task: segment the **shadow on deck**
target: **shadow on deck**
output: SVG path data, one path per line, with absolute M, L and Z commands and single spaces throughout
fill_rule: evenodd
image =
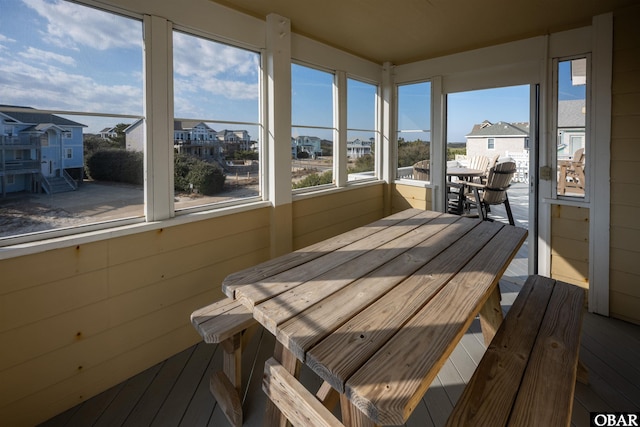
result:
M 218 345 L 200 343 L 61 414 L 46 422 L 43 426 L 224 426 L 228 423 L 209 391 L 209 378 L 213 372 L 222 369 L 222 348 Z M 580 357 L 589 371 L 589 385 L 576 383 L 572 423 L 576 427 L 590 426 L 590 412 L 636 412 L 640 409 L 640 326 L 588 313 L 584 317 Z M 405 425 L 422 427 L 443 425 L 484 353 L 485 345 L 477 318 L 450 357 Z M 264 362 L 271 356 L 275 342 L 271 334 L 259 328 L 244 351 L 242 366 L 244 391 L 243 402 L 245 426 L 261 426 L 266 399 L 261 387 Z M 525 243 L 501 280 L 502 307 L 505 314 L 515 299 L 527 275 L 527 247 Z M 518 226 L 527 227 L 526 186 L 509 193 Z M 301 380 L 311 391 L 320 387 L 320 380 L 303 365 Z M 497 209 L 493 212 L 497 219 L 504 215 Z
M 209 391 L 209 376 L 222 367 L 221 346 L 200 343 L 42 424 L 48 426 L 224 426 L 228 423 Z M 589 371 L 589 385 L 576 383 L 572 424 L 579 427 L 590 425 L 588 413 L 599 411 L 640 411 L 640 367 L 637 362 L 640 358 L 640 327 L 617 320 L 587 313 L 584 319 L 580 357 Z M 477 318 L 443 367 L 405 426 L 442 426 L 485 351 L 480 325 Z M 243 354 L 243 381 L 245 393 L 243 399 L 245 426 L 261 426 L 266 399 L 261 387 L 264 362 L 271 356 L 274 345 L 274 336 L 260 328 L 254 335 Z M 502 287 L 503 309 L 507 311 L 519 291 L 519 286 L 504 282 Z M 319 379 L 303 366 L 301 381 L 313 391 L 321 385 Z

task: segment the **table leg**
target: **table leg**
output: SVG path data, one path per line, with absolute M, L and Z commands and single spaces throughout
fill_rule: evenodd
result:
M 241 392 L 241 382 L 242 378 L 240 366 L 241 366 L 241 350 L 242 346 L 240 334 L 236 334 L 220 343 L 223 349 L 223 371 L 218 371 L 213 373 L 210 379 L 210 390 L 215 399 L 232 426 L 237 427 L 242 426 L 243 422 L 242 404 L 240 396 Z
M 340 398 L 342 418 L 342 423 L 347 427 L 373 427 L 377 426 L 374 422 L 361 411 L 351 403 L 345 395 L 341 393 Z
M 465 188 L 464 181 L 462 181 L 462 185 L 460 187 L 458 197 L 458 214 L 461 215 L 465 213 L 464 206 Z
M 327 409 L 332 410 L 338 402 L 340 394 L 327 382 L 325 380 L 316 394 L 316 396 L 323 404 Z
M 290 373 L 297 379 L 299 376 L 300 366 L 300 361 L 287 349 L 277 340 L 274 351 L 274 358 Z M 286 427 L 290 425 L 286 418 L 272 401 L 267 398 L 263 426 L 271 426 Z
M 481 327 L 486 347 L 488 347 L 503 320 L 503 314 L 500 303 L 501 297 L 499 285 L 497 283 L 493 290 L 490 294 L 489 297 L 479 312 Z

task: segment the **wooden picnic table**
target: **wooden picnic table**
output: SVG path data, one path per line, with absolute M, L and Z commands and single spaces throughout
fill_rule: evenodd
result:
M 485 342 L 490 342 L 502 320 L 498 282 L 527 235 L 526 230 L 509 225 L 429 211 L 409 209 L 319 243 L 228 276 L 223 283 L 223 291 L 250 309 L 257 320 L 278 339 L 274 358 L 295 376 L 302 361 L 340 394 L 343 422 L 347 425 L 389 425 L 405 423 L 434 378 L 474 319 L 479 313 Z M 265 425 L 280 416 L 278 410 L 270 405 Z

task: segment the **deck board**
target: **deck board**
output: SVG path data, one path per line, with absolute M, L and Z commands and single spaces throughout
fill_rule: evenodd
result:
M 222 356 L 217 345 L 200 343 L 160 364 L 48 421 L 46 427 L 89 425 L 149 425 L 162 414 L 177 410 L 158 425 L 219 426 L 228 425 L 226 420 L 208 391 L 208 378 L 213 368 L 220 367 Z M 634 352 L 640 350 L 640 326 L 627 324 L 617 320 L 586 313 L 582 337 L 589 336 L 581 342 L 581 353 L 589 371 L 590 385 L 576 384 L 572 425 L 579 427 L 589 426 L 589 411 L 638 411 L 640 400 L 636 366 L 625 361 L 623 355 L 628 351 Z M 443 424 L 461 392 L 469 372 L 475 367 L 484 350 L 481 333 L 476 319 L 425 395 L 421 403 L 405 426 L 439 426 Z M 243 383 L 248 386 L 243 401 L 245 426 L 254 427 L 261 426 L 266 399 L 261 387 L 263 363 L 271 356 L 275 342 L 272 334 L 260 329 L 252 339 L 243 356 Z M 209 347 L 210 361 L 200 377 L 189 372 L 188 364 L 193 354 L 208 353 L 198 347 Z M 177 405 L 170 396 L 173 386 L 185 390 L 192 396 L 188 405 Z M 308 385 L 311 381 L 317 388 L 318 380 L 310 381 L 311 376 L 303 371 L 302 380 Z M 503 307 L 509 307 L 508 295 L 513 292 L 509 289 L 503 296 Z M 182 373 L 188 374 L 189 380 L 179 378 Z M 626 341 L 615 341 L 619 337 L 626 337 Z
M 148 369 L 125 382 L 124 386 L 115 398 L 111 403 L 110 408 L 118 408 L 118 410 L 109 409 L 98 419 L 94 426 L 97 427 L 107 427 L 117 425 L 122 425 L 137 403 L 144 394 L 151 383 L 161 368 L 160 364 Z
M 222 352 L 218 345 L 200 343 L 53 418 L 42 425 L 46 427 L 101 425 L 153 425 L 180 426 L 227 426 L 228 422 L 208 390 L 209 375 L 222 367 Z M 589 427 L 589 413 L 597 411 L 636 411 L 640 410 L 640 339 L 640 326 L 588 313 L 584 316 L 581 347 L 581 358 L 589 370 L 590 385 L 576 384 L 572 427 Z M 458 345 L 405 425 L 409 427 L 438 427 L 443 425 L 470 375 L 484 353 L 485 345 L 477 318 Z M 261 427 L 266 399 L 261 387 L 264 362 L 272 356 L 275 340 L 273 336 L 259 327 L 243 352 L 242 366 L 244 393 L 242 397 L 245 427 Z M 506 313 L 515 299 L 527 274 L 527 249 L 525 243 L 500 282 L 502 309 Z M 510 193 L 514 214 L 519 225 L 526 225 L 526 208 L 515 203 Z M 301 381 L 311 389 L 319 387 L 319 381 L 305 367 L 301 374 Z M 500 207 L 495 207 L 494 217 L 501 216 Z
M 149 386 L 146 392 L 122 425 L 134 427 L 144 425 L 151 425 L 165 400 L 171 391 L 173 386 L 179 377 L 195 348 L 195 346 L 187 349 L 168 359 L 163 363 L 162 367 Z M 113 410 L 120 410 L 118 407 Z

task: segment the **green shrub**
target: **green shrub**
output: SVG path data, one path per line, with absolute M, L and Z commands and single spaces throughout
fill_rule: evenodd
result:
M 374 160 L 374 156 L 370 155 L 371 154 L 367 154 L 357 158 L 353 167 L 348 168 L 348 173 L 352 173 L 367 172 L 375 170 Z
M 295 183 L 291 186 L 295 189 L 299 188 L 303 188 L 321 185 L 327 184 L 331 184 L 333 182 L 332 175 L 332 171 L 328 170 L 320 175 L 316 173 L 311 174 L 307 176 L 297 183 Z
M 86 161 L 85 168 L 87 176 L 96 181 L 105 181 L 120 182 L 138 185 L 143 185 L 143 153 L 134 151 L 128 151 L 120 149 L 109 148 L 96 151 L 89 155 Z
M 182 154 L 176 154 L 174 158 L 174 187 L 176 191 L 181 191 L 186 192 L 196 190 L 200 193 L 206 195 L 212 195 L 220 192 L 224 189 L 225 176 L 221 168 L 213 164 L 202 161 L 194 157 Z

